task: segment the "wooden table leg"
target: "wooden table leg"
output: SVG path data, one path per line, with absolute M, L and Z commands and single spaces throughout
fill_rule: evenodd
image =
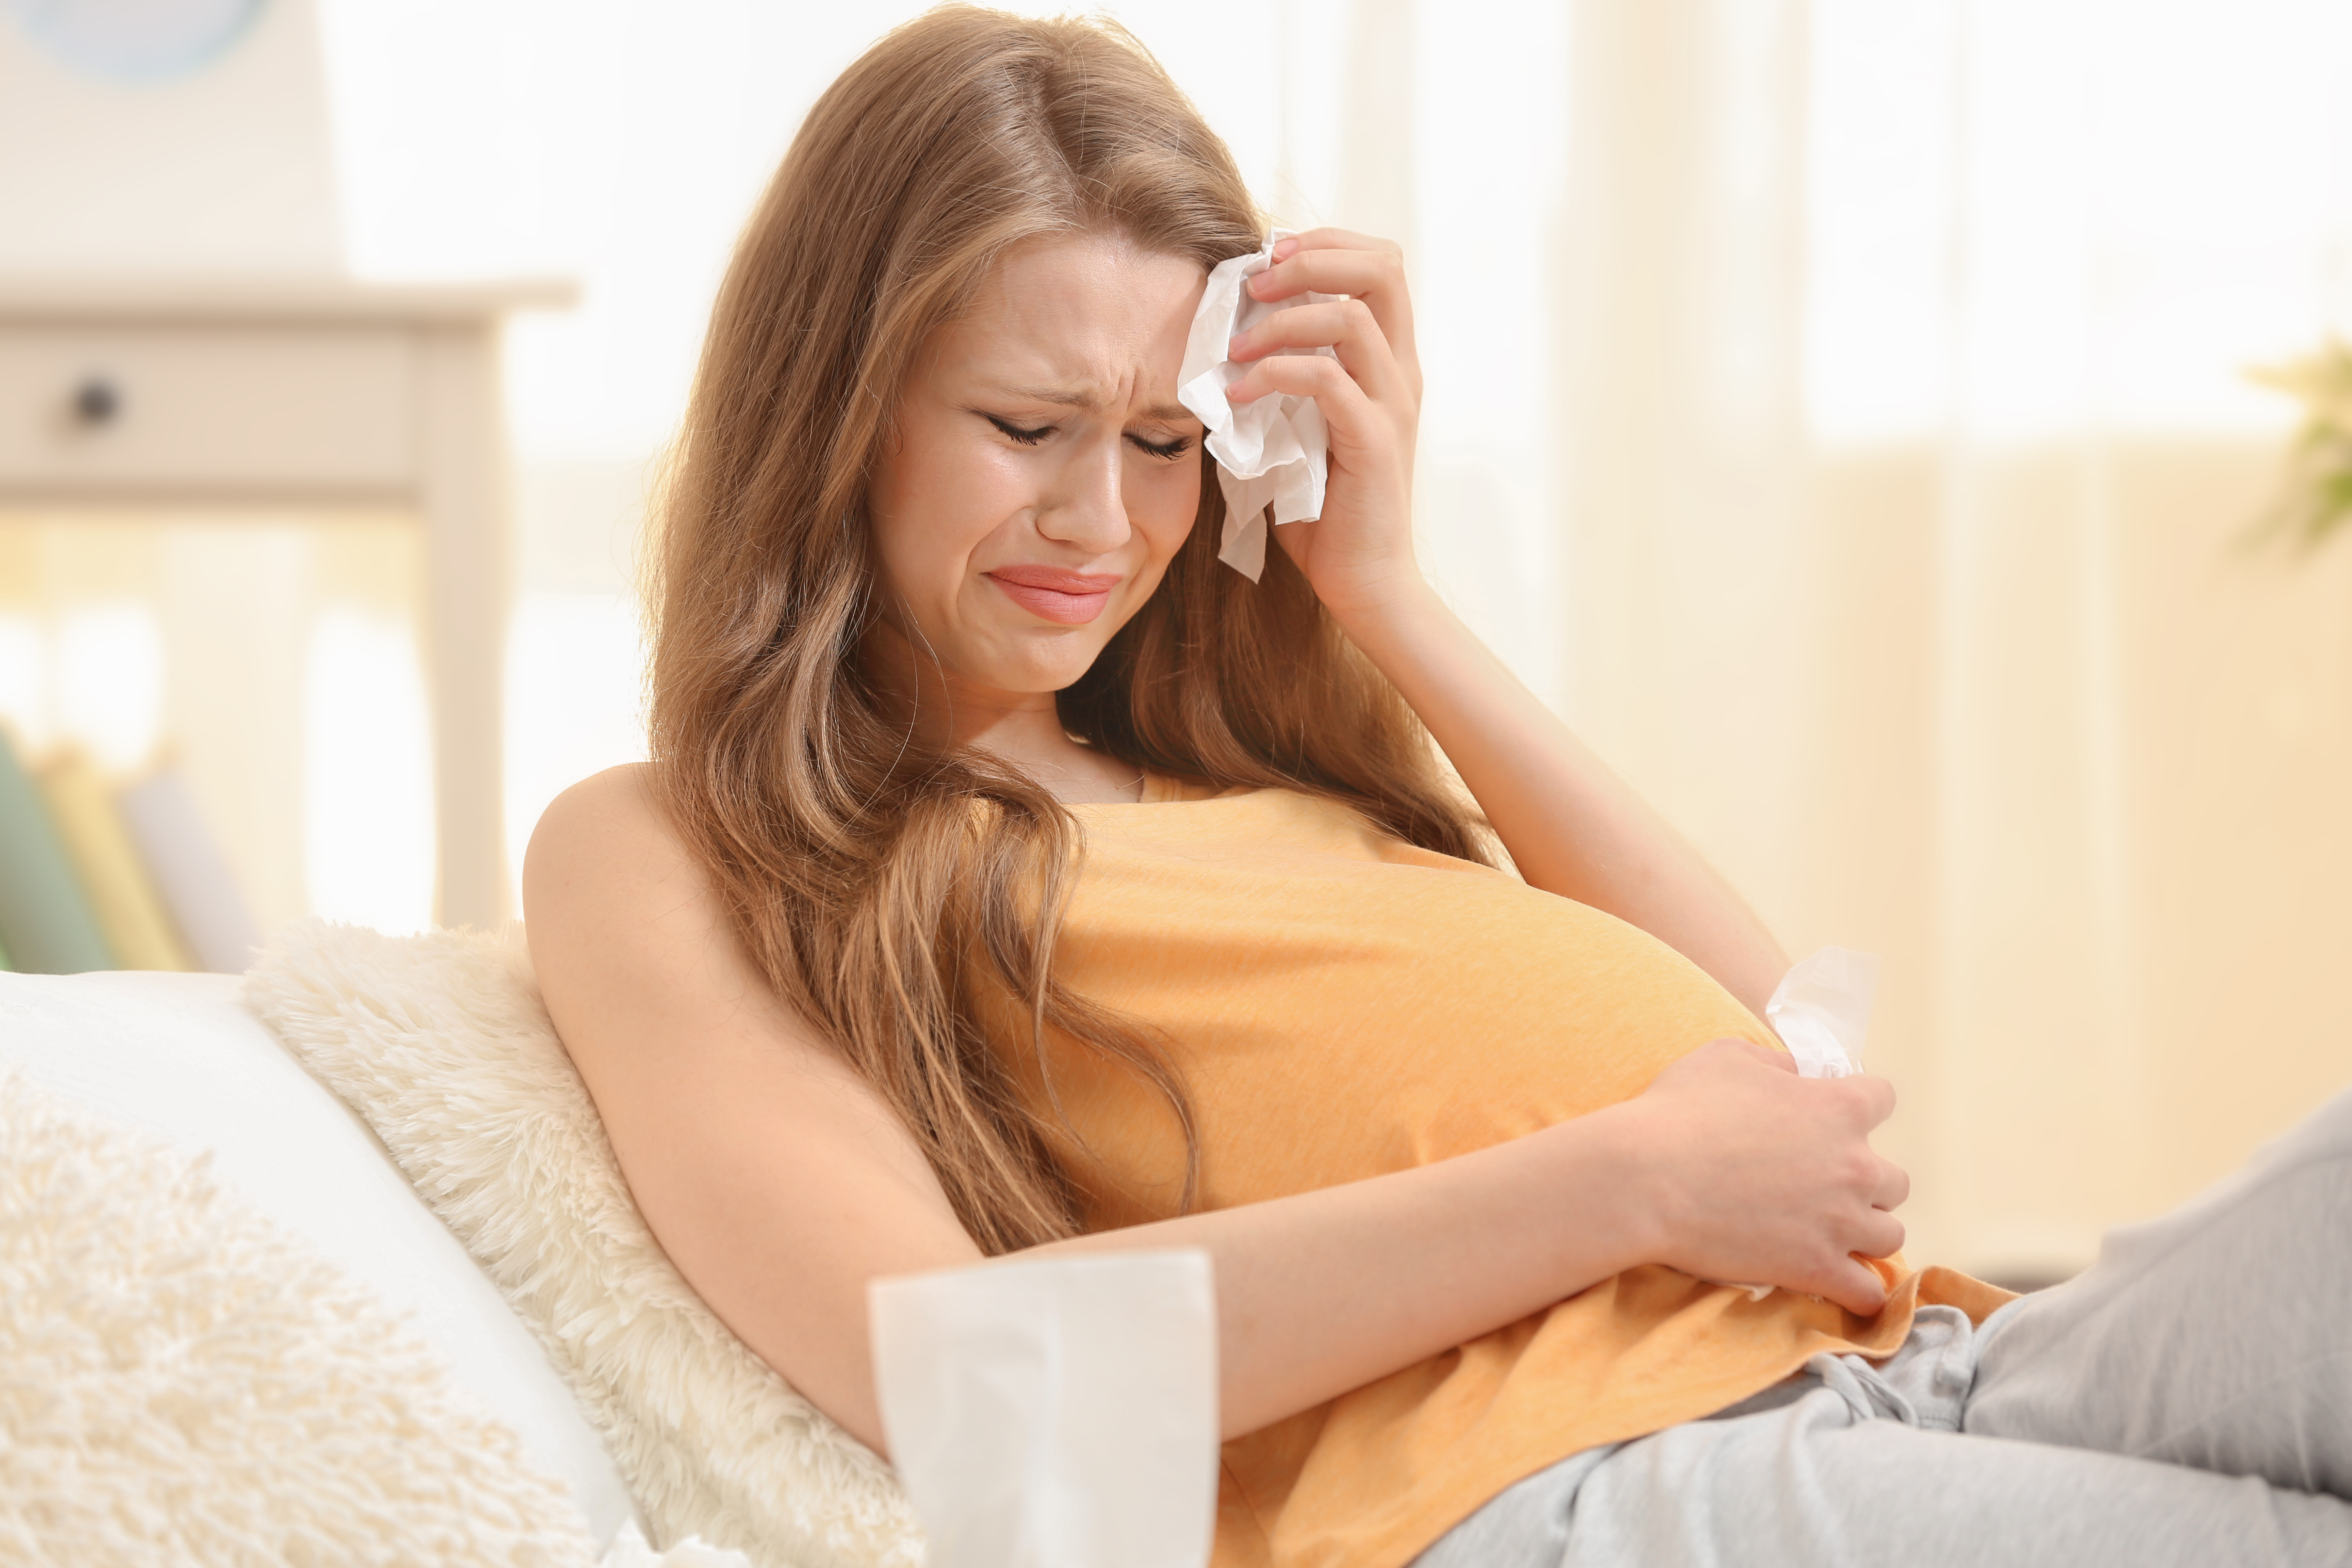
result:
M 421 333 L 420 500 L 426 542 L 426 667 L 433 700 L 438 864 L 436 917 L 442 925 L 490 927 L 511 913 L 503 822 L 503 695 L 513 572 L 496 325 L 436 325 Z

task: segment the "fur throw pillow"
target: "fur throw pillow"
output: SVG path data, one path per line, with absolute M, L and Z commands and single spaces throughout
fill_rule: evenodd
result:
M 417 1190 L 539 1335 L 581 1396 L 661 1544 L 691 1532 L 747 1553 L 759 1568 L 917 1568 L 924 1552 L 912 1512 L 887 1466 L 797 1394 L 721 1324 L 674 1269 L 633 1205 L 593 1107 L 543 1010 L 518 926 L 498 935 L 446 931 L 402 939 L 313 920 L 286 929 L 247 974 L 247 999 L 309 1068 L 369 1122 Z
M 6 1068 L 0 1070 L 0 1561 L 110 1568 L 167 1564 L 462 1564 L 471 1568 L 584 1568 L 595 1559 L 586 1528 L 562 1483 L 531 1470 L 515 1436 L 457 1384 L 435 1353 L 372 1295 L 213 1180 L 209 1160 L 85 1111 Z

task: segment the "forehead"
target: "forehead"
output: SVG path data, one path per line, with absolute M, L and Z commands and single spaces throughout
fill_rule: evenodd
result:
M 1153 382 L 1172 388 L 1206 275 L 1192 260 L 1141 248 L 1115 235 L 1055 237 L 1014 249 L 995 267 L 964 315 L 941 329 L 933 346 L 940 370 L 1059 384 L 1088 384 L 1106 393 L 1130 394 Z

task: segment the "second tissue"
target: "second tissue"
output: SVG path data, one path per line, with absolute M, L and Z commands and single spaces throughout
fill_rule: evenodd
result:
M 869 1288 L 874 1368 L 890 1457 L 929 1537 L 928 1568 L 1205 1568 L 1212 1550 L 1220 1459 L 1214 1293 L 1208 1255 L 1192 1249 L 1007 1261 L 931 1274 L 877 1279 Z
M 1882 962 L 1876 955 L 1838 947 L 1824 947 L 1789 970 L 1767 1004 L 1766 1019 L 1790 1052 L 1801 1077 L 1835 1078 L 1859 1074 Z

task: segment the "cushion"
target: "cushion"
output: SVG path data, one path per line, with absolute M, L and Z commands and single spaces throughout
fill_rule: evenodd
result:
M 209 1153 L 212 1178 L 378 1297 L 448 1363 L 457 1380 L 516 1435 L 531 1464 L 567 1482 L 596 1544 L 607 1543 L 632 1512 L 627 1490 L 598 1436 L 544 1351 L 442 1224 L 425 1207 L 370 1130 L 301 1068 L 240 1000 L 233 975 L 108 973 L 46 977 L 0 973 L 0 1066 L 16 1065 L 30 1080 L 88 1110 L 161 1136 L 187 1154 Z
M 588 1568 L 594 1552 L 562 1483 L 531 1467 L 515 1436 L 451 1377 L 443 1360 L 366 1291 L 212 1178 L 210 1161 L 95 1115 L 0 1067 L 0 1560 L 67 1563 L 446 1563 L 471 1568 Z
M 399 938 L 313 921 L 284 930 L 247 976 L 246 998 L 310 1068 L 370 1123 L 420 1194 L 545 1342 L 601 1428 L 659 1543 L 692 1531 L 770 1568 L 917 1568 L 924 1553 L 911 1511 L 887 1465 L 810 1405 L 726 1329 L 673 1268 L 633 1205 L 595 1111 L 541 1005 L 518 926 L 495 935 L 451 931 Z

